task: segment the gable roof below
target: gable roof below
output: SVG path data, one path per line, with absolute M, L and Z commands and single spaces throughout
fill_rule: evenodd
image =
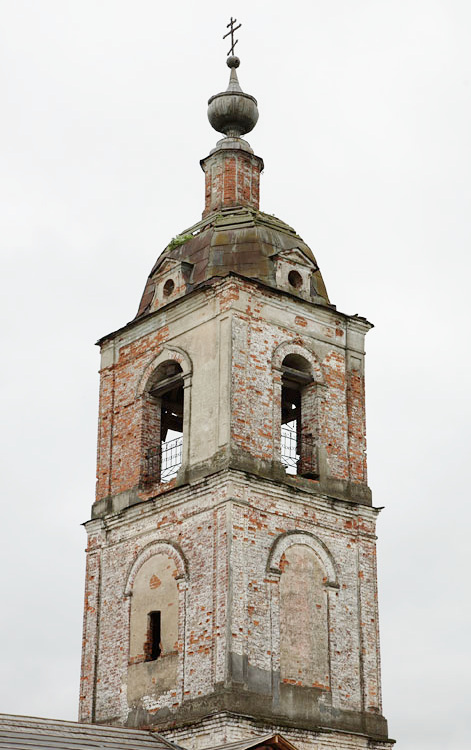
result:
M 92 750 L 97 747 L 103 750 L 174 750 L 179 747 L 169 742 L 159 735 L 150 731 L 63 721 L 29 717 L 0 714 L 0 749 L 5 750 Z
M 297 748 L 280 734 L 267 734 L 262 736 L 254 736 L 248 739 L 222 745 L 212 746 L 208 747 L 207 750 L 261 750 L 265 748 L 272 750 L 297 750 Z
M 6 750 L 185 750 L 180 746 L 170 742 L 157 733 L 145 730 L 82 723 L 14 715 L 0 714 L 0 748 Z M 209 746 L 206 750 L 298 750 L 295 746 L 279 734 L 268 734 L 221 745 Z

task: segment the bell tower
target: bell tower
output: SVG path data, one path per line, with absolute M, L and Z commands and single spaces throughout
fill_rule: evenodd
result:
M 237 73 L 239 58 L 229 55 L 229 88 L 209 99 L 209 122 L 223 136 L 201 164 L 206 179 L 203 218 L 174 238 L 158 258 L 148 278 L 136 317 L 130 323 L 102 338 L 96 499 L 86 528 L 88 536 L 80 713 L 81 721 L 154 729 L 187 748 L 205 748 L 279 732 L 305 750 L 391 748 L 381 703 L 375 540 L 376 515 L 366 477 L 364 373 L 364 338 L 371 325 L 365 318 L 341 313 L 330 301 L 314 253 L 288 224 L 259 210 L 259 184 L 263 163 L 243 137 L 257 124 L 257 101 L 240 89 Z

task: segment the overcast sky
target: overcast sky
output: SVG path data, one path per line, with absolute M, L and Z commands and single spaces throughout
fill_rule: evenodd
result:
M 355 0 L 159 2 L 155 0 L 0 0 L 0 183 L 2 315 L 2 585 L 0 711 L 72 719 L 77 717 L 85 536 L 80 524 L 88 519 L 94 492 L 98 375 L 97 339 L 133 318 L 150 268 L 170 239 L 200 218 L 205 198 L 200 163 L 219 138 L 206 121 L 207 99 L 227 86 L 225 26 L 232 13 L 244 24 L 239 33 L 240 81 L 244 90 L 259 99 L 260 121 L 248 140 L 265 162 L 260 206 L 295 227 L 317 256 L 331 299 L 342 312 L 363 314 L 377 326 L 367 336 L 367 402 L 369 474 L 375 505 L 385 506 L 378 527 L 384 713 L 401 750 L 467 750 L 469 746 L 470 657 L 469 452 L 471 121 L 471 3 L 467 0 Z

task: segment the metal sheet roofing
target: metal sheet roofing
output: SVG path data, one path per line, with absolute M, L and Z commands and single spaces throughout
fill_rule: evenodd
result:
M 7 715 L 1 714 L 0 719 L 0 749 L 5 750 L 31 750 L 35 749 L 54 750 L 76 750 L 100 748 L 104 750 L 175 750 L 178 746 L 172 744 L 159 735 L 149 731 L 63 721 L 29 717 Z
M 221 745 L 213 746 L 207 750 L 256 750 L 256 748 L 270 748 L 273 750 L 296 750 L 296 747 L 280 734 L 274 734 L 272 733 L 261 736 L 253 736 L 247 739 Z
M 136 318 L 140 318 L 149 312 L 156 286 L 155 278 L 165 261 L 175 261 L 188 264 L 191 268 L 191 278 L 187 287 L 187 292 L 212 278 L 225 276 L 232 272 L 260 281 L 268 286 L 276 287 L 274 259 L 278 253 L 296 248 L 300 250 L 312 265 L 318 289 L 318 295 L 328 304 L 329 300 L 323 280 L 312 251 L 290 226 L 273 216 L 245 207 L 224 208 L 205 218 L 179 235 L 181 242 L 176 238 L 159 256 L 148 278 Z

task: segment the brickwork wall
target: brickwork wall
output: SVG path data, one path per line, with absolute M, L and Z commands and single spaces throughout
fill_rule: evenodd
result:
M 243 279 L 229 278 L 214 288 L 201 292 L 200 321 L 196 329 L 194 317 L 186 312 L 188 300 L 180 300 L 180 312 L 174 311 L 175 323 L 169 326 L 169 312 L 156 313 L 148 322 L 130 330 L 106 346 L 113 348 L 113 357 L 107 357 L 101 371 L 98 444 L 97 501 L 138 487 L 143 471 L 143 454 L 152 441 L 149 431 L 153 423 L 157 430 L 158 416 L 146 421 L 146 395 L 142 392 L 143 382 L 152 376 L 152 364 L 165 348 L 170 346 L 168 357 L 179 361 L 178 351 L 184 352 L 192 367 L 192 404 L 189 460 L 195 464 L 208 459 L 221 447 L 217 439 L 220 421 L 229 420 L 233 444 L 255 459 L 269 461 L 279 459 L 281 419 L 280 390 L 281 378 L 279 368 L 274 364 L 279 350 L 286 356 L 291 350 L 300 353 L 312 362 L 312 373 L 316 382 L 315 396 L 312 400 L 313 425 L 303 424 L 303 432 L 317 435 L 320 450 L 325 458 L 325 471 L 330 478 L 366 484 L 366 474 L 363 357 L 363 332 L 357 336 L 350 360 L 346 355 L 346 322 L 332 311 L 292 301 L 283 311 L 275 294 Z M 221 345 L 231 347 L 229 398 L 221 367 Z M 231 342 L 222 344 L 217 319 L 231 315 Z M 155 494 L 158 488 L 141 488 L 140 496 L 144 499 Z M 219 389 L 222 399 L 215 398 Z
M 101 585 L 100 578 L 101 566 L 100 557 L 103 541 L 101 529 L 97 529 L 94 533 L 90 527 L 88 531 L 88 545 L 86 551 L 86 567 L 82 644 L 81 677 L 79 715 L 87 717 L 86 721 L 91 721 L 94 714 L 95 687 L 95 672 L 99 639 L 99 622 L 101 616 L 99 602 L 101 594 Z
M 222 713 L 204 721 L 197 734 L 190 728 L 184 728 L 167 731 L 162 733 L 167 739 L 181 745 L 189 750 L 203 750 L 207 747 L 212 747 L 243 740 L 248 740 L 272 733 L 279 733 L 301 750 L 388 750 L 393 747 L 395 740 L 375 741 L 363 736 L 346 733 L 298 730 L 272 724 L 254 723 L 245 718 L 238 718 Z
M 260 176 L 261 160 L 248 151 L 240 150 L 219 149 L 209 156 L 201 163 L 205 173 L 205 206 L 203 217 L 222 207 L 243 206 L 249 206 L 257 210 L 259 209 Z
M 280 582 L 292 542 L 309 547 L 324 574 L 322 593 L 328 624 L 328 673 L 325 680 L 312 679 L 319 706 L 333 711 L 381 713 L 374 528 L 376 513 L 373 508 L 325 496 L 320 480 L 304 480 L 296 486 L 228 468 L 214 474 L 214 457 L 231 450 L 266 464 L 280 459 L 281 395 L 281 365 L 288 353 L 305 357 L 315 381 L 306 395 L 305 412 L 312 415 L 312 430 L 304 421 L 303 430 L 317 435 L 324 474 L 333 480 L 366 483 L 363 359 L 363 339 L 368 326 L 328 308 L 285 297 L 239 277 L 229 277 L 138 322 L 102 344 L 97 483 L 98 517 L 86 526 L 89 534 L 82 671 L 81 720 L 144 725 L 166 720 L 190 701 L 202 700 L 232 681 L 249 686 L 252 682 L 277 705 L 279 691 L 306 684 L 306 674 L 298 681 L 286 672 L 279 683 L 282 606 Z M 178 568 L 178 631 L 176 663 L 159 682 L 156 669 L 143 662 L 130 683 L 129 662 L 130 618 L 133 574 L 142 557 L 164 547 Z M 184 470 L 201 467 L 188 484 L 170 483 L 148 487 L 142 484 L 143 451 L 152 441 L 152 429 L 158 429 L 158 414 L 146 412 L 146 387 L 157 367 L 169 359 L 180 363 L 185 390 L 184 443 Z M 111 514 L 101 502 L 133 492 L 133 505 L 120 500 Z M 306 663 L 312 659 L 308 637 L 304 642 Z M 301 610 L 291 615 L 307 622 L 311 615 Z M 303 597 L 297 597 L 295 607 L 303 608 Z M 366 748 L 360 743 L 337 747 Z M 333 746 L 324 738 L 318 748 Z
M 348 406 L 348 452 L 350 468 L 350 475 L 354 481 L 367 483 L 366 451 L 366 442 L 365 435 L 366 431 L 365 414 L 365 382 L 361 372 L 362 364 L 360 357 L 350 356 L 351 367 L 347 370 Z
M 330 502 L 281 487 L 273 488 L 268 481 L 249 481 L 243 474 L 229 473 L 190 488 L 182 488 L 160 498 L 158 502 L 130 508 L 118 518 L 90 522 L 89 571 L 87 582 L 87 621 L 84 640 L 82 720 L 127 722 L 130 709 L 125 698 L 129 652 L 129 600 L 126 589 L 129 572 L 138 557 L 151 543 L 171 544 L 180 550 L 187 572 L 180 608 L 179 678 L 173 689 L 162 693 L 152 683 L 139 706 L 154 715 L 162 708 L 176 710 L 183 700 L 208 695 L 227 675 L 228 652 L 245 657 L 250 667 L 268 675 L 280 668 L 279 640 L 280 614 L 276 604 L 279 574 L 268 567 L 275 540 L 286 539 L 295 531 L 294 541 L 310 544 L 322 556 L 328 584 L 331 689 L 328 699 L 334 708 L 380 713 L 379 666 L 374 548 L 374 510 Z M 95 714 L 92 709 L 92 695 L 95 670 L 97 682 Z M 101 561 L 100 571 L 96 570 L 97 555 Z M 100 606 L 92 606 L 99 598 Z
M 162 695 L 158 687 L 153 691 L 151 683 L 141 706 L 152 713 L 163 707 L 173 708 L 182 701 L 183 695 L 197 696 L 209 691 L 215 675 L 224 671 L 223 656 L 217 642 L 224 630 L 220 621 L 224 619 L 227 590 L 224 556 L 227 552 L 225 515 L 209 506 L 201 513 L 198 506 L 202 499 L 186 490 L 182 499 L 185 503 L 184 511 L 179 505 L 158 512 L 152 507 L 127 510 L 128 518 L 107 524 L 106 532 L 101 521 L 90 521 L 90 548 L 88 552 L 91 560 L 101 557 L 101 579 L 98 593 L 96 589 L 96 577 L 87 581 L 86 599 L 89 604 L 94 594 L 101 599 L 101 608 L 88 606 L 84 642 L 84 667 L 81 718 L 85 721 L 127 720 L 126 682 L 129 653 L 129 593 L 126 589 L 128 577 L 133 564 L 151 543 L 160 541 L 166 545 L 170 542 L 181 548 L 184 561 L 192 575 L 184 584 L 189 587 L 180 601 L 180 641 L 178 647 L 180 654 L 179 683 Z M 94 673 L 97 681 L 97 699 L 95 715 L 92 708 Z M 224 586 L 224 597 L 218 596 L 218 589 Z M 214 493 L 208 500 L 216 501 Z
M 146 444 L 147 433 L 146 426 L 142 422 L 143 411 L 141 400 L 137 394 L 137 388 L 139 379 L 146 367 L 161 349 L 169 334 L 166 325 L 148 335 L 126 344 L 120 347 L 118 361 L 103 367 L 100 373 L 101 381 L 99 407 L 98 438 L 97 499 L 120 493 L 138 484 L 141 476 L 142 456 L 141 446 Z
M 140 464 L 140 477 L 144 486 L 148 485 L 150 477 L 146 458 L 149 450 L 153 450 L 160 445 L 161 431 L 161 399 L 153 397 L 149 393 L 145 392 L 141 398 L 141 412 L 140 419 L 141 423 L 140 434 L 141 435 L 140 448 L 141 457 Z
M 313 452 L 318 450 L 320 439 L 319 407 L 322 396 L 320 390 L 319 385 L 314 382 L 306 386 L 302 389 L 301 400 L 301 444 L 300 465 L 301 473 L 309 469 L 312 463 L 313 457 Z M 318 468 L 318 463 L 316 459 L 314 466 Z
M 234 307 L 233 331 L 232 432 L 235 443 L 254 457 L 269 460 L 277 453 L 280 436 L 280 375 L 273 368 L 274 354 L 281 345 L 285 345 L 284 354 L 290 353 L 288 343 L 292 344 L 294 351 L 313 355 L 318 363 L 321 375 L 314 369 L 312 373 L 317 382 L 322 378 L 325 387 L 316 390 L 310 412 L 318 415 L 318 425 L 314 421 L 309 430 L 307 423 L 303 423 L 303 432 L 317 434 L 319 443 L 325 454 L 329 476 L 336 479 L 366 483 L 366 448 L 364 406 L 364 379 L 360 368 L 349 376 L 345 348 L 345 324 L 330 312 L 331 320 L 320 323 L 314 314 L 311 318 L 297 315 L 288 316 L 281 322 L 275 306 L 271 307 L 268 293 L 260 294 L 257 288 L 244 282 L 237 282 L 238 300 Z M 362 369 L 362 352 L 354 359 Z

